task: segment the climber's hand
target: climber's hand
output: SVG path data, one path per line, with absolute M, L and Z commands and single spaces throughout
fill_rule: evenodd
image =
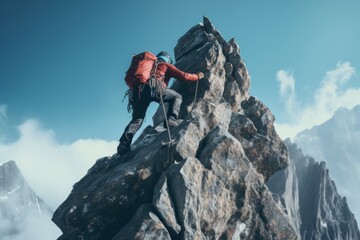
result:
M 198 77 L 199 80 L 204 78 L 204 74 L 202 72 L 198 72 L 200 73 L 197 73 Z

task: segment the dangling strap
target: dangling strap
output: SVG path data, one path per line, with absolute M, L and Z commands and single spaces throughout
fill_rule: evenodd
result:
M 131 89 L 129 89 L 125 92 L 124 97 L 122 101 L 123 103 L 125 99 L 125 98 L 129 96 L 131 91 Z
M 128 101 L 127 110 L 130 114 L 132 110 L 132 106 L 131 103 L 133 100 L 133 89 L 128 89 L 125 93 L 122 102 L 124 102 L 125 98 L 128 97 Z
M 160 61 L 156 60 L 155 61 L 152 68 L 150 75 L 150 79 L 152 77 L 155 77 L 156 71 L 159 64 L 159 62 Z
M 160 95 L 163 95 L 165 90 L 164 86 L 163 85 L 162 81 L 159 80 L 153 77 L 149 79 L 149 86 L 151 90 L 151 95 L 152 97 L 156 97 L 160 99 Z
M 163 94 L 164 89 L 162 81 L 156 77 L 156 71 L 160 62 L 161 61 L 155 60 L 151 73 L 150 79 L 149 79 L 148 83 L 151 90 L 151 96 L 154 97 L 160 98 L 160 95 Z

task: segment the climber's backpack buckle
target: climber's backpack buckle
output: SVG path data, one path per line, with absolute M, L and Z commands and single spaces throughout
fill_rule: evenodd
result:
M 166 140 L 165 138 L 162 142 L 162 145 L 168 145 L 169 147 L 175 143 L 175 140 L 174 139 L 170 139 L 170 140 L 166 138 Z

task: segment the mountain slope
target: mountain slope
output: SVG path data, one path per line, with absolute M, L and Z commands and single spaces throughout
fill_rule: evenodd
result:
M 336 183 L 338 189 L 341 194 L 346 196 L 350 207 L 354 212 L 355 216 L 360 217 L 360 188 L 358 184 L 360 181 L 360 106 L 356 106 L 351 111 L 345 108 L 341 108 L 337 110 L 332 118 L 326 122 L 309 130 L 302 131 L 295 137 L 294 141 L 302 150 L 306 154 L 315 158 L 316 160 L 325 162 L 330 170 L 330 174 L 332 178 Z

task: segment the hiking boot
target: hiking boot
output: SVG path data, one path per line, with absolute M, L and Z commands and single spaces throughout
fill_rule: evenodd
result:
M 122 156 L 129 152 L 131 148 L 130 149 L 130 144 L 129 144 L 125 142 L 120 142 L 117 148 L 117 153 L 121 156 Z
M 168 119 L 168 124 L 170 129 L 175 127 L 179 125 L 182 121 L 181 119 L 177 119 L 171 116 Z M 163 124 L 164 126 L 164 128 L 168 128 L 167 127 L 165 119 Z

